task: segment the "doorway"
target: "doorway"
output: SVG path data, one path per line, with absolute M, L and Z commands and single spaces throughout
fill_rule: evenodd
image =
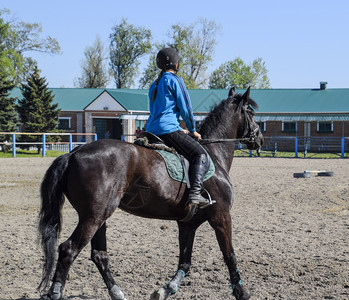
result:
M 122 140 L 122 124 L 120 119 L 107 119 L 97 118 L 99 119 L 94 119 L 95 131 L 97 135 L 97 139 L 103 139 L 108 138 L 106 134 L 108 131 L 109 133 L 109 138 Z

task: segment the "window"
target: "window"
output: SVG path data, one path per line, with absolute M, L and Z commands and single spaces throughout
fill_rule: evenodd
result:
M 67 130 L 71 129 L 71 117 L 63 117 L 59 118 L 59 120 L 58 129 L 63 130 Z
M 297 123 L 295 122 L 283 122 L 282 125 L 282 131 L 285 132 L 296 132 L 297 130 Z
M 260 121 L 262 122 L 257 122 L 257 124 L 259 127 L 261 131 L 261 132 L 265 132 L 266 130 L 266 122 L 264 122 Z
M 333 132 L 333 122 L 317 122 L 317 131 L 319 132 L 326 133 L 326 132 L 328 133 Z

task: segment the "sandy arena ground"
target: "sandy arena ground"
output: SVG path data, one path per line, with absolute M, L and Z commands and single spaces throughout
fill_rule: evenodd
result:
M 235 188 L 235 203 L 231 212 L 233 219 L 233 239 L 243 282 L 254 299 L 349 299 L 349 159 L 289 159 L 267 158 L 235 158 L 230 174 Z M 0 160 L 0 299 L 37 300 L 40 296 L 36 289 L 41 279 L 42 254 L 37 242 L 37 218 L 39 206 L 39 186 L 44 173 L 53 160 L 52 158 L 16 158 Z M 108 221 L 108 243 L 111 265 L 115 278 L 129 300 L 149 299 L 150 294 L 169 280 L 175 274 L 178 257 L 177 230 L 176 222 L 144 219 L 118 211 Z M 207 223 L 198 229 L 194 247 L 193 266 L 178 293 L 169 299 L 205 299 L 218 300 L 233 299 L 226 269 L 212 229 Z M 83 251 L 72 266 L 65 291 L 65 299 L 90 299 L 101 300 L 110 298 L 96 267 L 89 258 L 89 245 Z M 63 213 L 63 228 L 60 242 L 64 241 L 71 233 L 77 221 L 75 210 L 66 202 Z M 326 170 L 335 172 L 333 177 L 293 178 L 293 173 L 305 170 Z

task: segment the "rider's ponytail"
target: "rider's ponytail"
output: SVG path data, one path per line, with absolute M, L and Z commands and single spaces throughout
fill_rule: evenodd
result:
M 152 103 L 155 99 L 157 94 L 157 90 L 158 84 L 161 78 L 163 73 L 165 72 L 163 71 L 161 71 L 157 79 L 155 84 L 155 88 L 152 96 Z

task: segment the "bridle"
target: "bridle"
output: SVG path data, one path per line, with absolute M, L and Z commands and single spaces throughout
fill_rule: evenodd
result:
M 246 124 L 244 133 L 242 138 L 226 139 L 201 139 L 199 142 L 204 145 L 207 144 L 215 143 L 228 142 L 238 142 L 249 143 L 254 144 L 257 138 L 257 134 L 259 129 L 254 120 L 253 119 L 254 112 L 248 105 L 244 106 L 241 101 L 239 105 L 239 106 L 244 113 L 245 119 L 245 124 Z M 251 125 L 254 124 L 255 126 Z

